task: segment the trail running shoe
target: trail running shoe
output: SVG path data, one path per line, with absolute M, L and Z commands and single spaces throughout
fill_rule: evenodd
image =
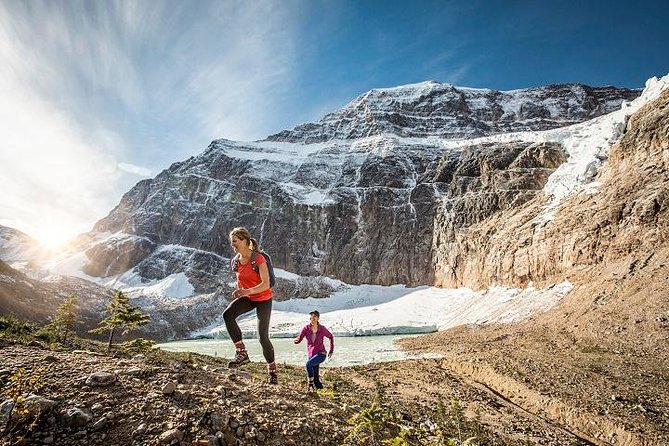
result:
M 277 372 L 269 372 L 268 381 L 269 384 L 278 384 L 278 379 Z
M 245 350 L 238 350 L 237 349 L 236 354 L 234 359 L 228 363 L 228 367 L 231 368 L 237 367 L 239 366 L 250 362 L 247 351 Z

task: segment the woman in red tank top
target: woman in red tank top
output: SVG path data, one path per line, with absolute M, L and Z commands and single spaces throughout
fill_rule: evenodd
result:
M 229 305 L 223 314 L 227 330 L 236 348 L 235 358 L 228 364 L 231 368 L 250 362 L 242 337 L 242 333 L 236 321 L 239 316 L 255 309 L 258 320 L 258 333 L 264 357 L 267 362 L 268 382 L 272 384 L 277 384 L 278 380 L 273 346 L 269 338 L 269 327 L 272 305 L 272 292 L 267 264 L 263 255 L 256 254 L 255 261 L 258 271 L 253 268 L 252 261 L 252 253 L 260 250 L 257 240 L 252 238 L 247 228 L 239 227 L 232 230 L 229 235 L 230 242 L 233 249 L 238 256 L 236 260 L 237 287 L 232 295 L 234 299 Z

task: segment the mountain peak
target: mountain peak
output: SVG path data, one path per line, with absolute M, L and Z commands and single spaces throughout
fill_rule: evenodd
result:
M 607 87 L 591 87 L 580 84 L 562 84 L 508 91 L 455 86 L 451 84 L 430 80 L 422 82 L 393 87 L 372 89 L 357 97 L 341 109 L 328 114 L 316 123 L 306 123 L 270 136 L 266 140 L 309 144 L 337 139 L 349 140 L 384 134 L 393 134 L 401 137 L 459 139 L 472 138 L 497 134 L 530 130 L 543 130 L 571 125 L 617 110 L 623 102 L 633 100 L 642 92 L 638 89 Z

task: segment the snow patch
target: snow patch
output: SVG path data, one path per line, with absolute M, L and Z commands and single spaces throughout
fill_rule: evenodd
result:
M 497 287 L 481 292 L 475 292 L 467 288 L 445 289 L 430 287 L 407 288 L 401 285 L 388 287 L 372 285 L 349 286 L 326 299 L 294 299 L 283 302 L 275 302 L 272 317 L 271 335 L 277 337 L 293 337 L 308 320 L 308 313 L 315 308 L 321 312 L 321 321 L 337 336 L 348 336 L 427 333 L 467 324 L 509 323 L 523 319 L 537 312 L 546 311 L 558 303 L 572 288 L 572 283 L 564 282 L 541 290 L 530 287 L 523 289 Z M 192 335 L 195 336 L 227 337 L 225 326 L 219 322 Z M 243 332 L 252 336 L 257 334 L 257 321 L 255 315 L 251 314 L 238 320 Z
M 569 160 L 558 168 L 549 178 L 544 190 L 548 196 L 552 197 L 552 203 L 557 204 L 561 199 L 574 192 L 582 190 L 588 191 L 587 184 L 592 183 L 608 156 L 608 152 L 611 145 L 618 141 L 624 132 L 628 118 L 646 104 L 656 99 L 665 89 L 669 88 L 669 74 L 660 79 L 655 77 L 648 80 L 642 95 L 630 103 L 623 102 L 620 110 L 579 124 L 544 132 L 543 138 L 547 141 L 560 142 L 570 155 Z M 590 186 L 589 191 L 594 191 Z
M 163 279 L 143 284 L 144 285 L 134 287 L 130 286 L 126 287 L 121 287 L 123 291 L 135 295 L 141 295 L 147 297 L 154 297 L 159 299 L 166 298 L 187 298 L 193 296 L 195 289 L 190 283 L 185 273 L 181 272 L 167 276 Z M 136 280 L 136 277 L 129 277 L 130 280 Z
M 583 191 L 591 193 L 596 191 L 599 185 L 595 180 L 597 174 L 607 159 L 610 146 L 619 140 L 624 132 L 628 118 L 646 104 L 654 100 L 669 87 L 669 74 L 659 79 L 655 77 L 648 80 L 642 94 L 631 103 L 623 102 L 620 110 L 577 124 L 550 130 L 516 132 L 470 139 L 441 140 L 441 146 L 447 149 L 460 149 L 465 146 L 486 143 L 505 143 L 517 141 L 536 142 L 551 142 L 560 143 L 569 155 L 569 159 L 555 170 L 549 178 L 543 190 L 551 200 L 550 205 L 542 217 L 543 219 L 551 218 L 551 209 L 567 196 L 573 193 Z M 510 111 L 514 108 L 513 102 L 507 102 Z

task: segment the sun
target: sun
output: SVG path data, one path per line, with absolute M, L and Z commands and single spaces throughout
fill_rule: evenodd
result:
M 64 224 L 52 224 L 47 227 L 39 228 L 34 232 L 34 238 L 44 247 L 51 250 L 66 246 L 70 240 L 76 236 L 76 232 L 73 232 L 73 228 Z

